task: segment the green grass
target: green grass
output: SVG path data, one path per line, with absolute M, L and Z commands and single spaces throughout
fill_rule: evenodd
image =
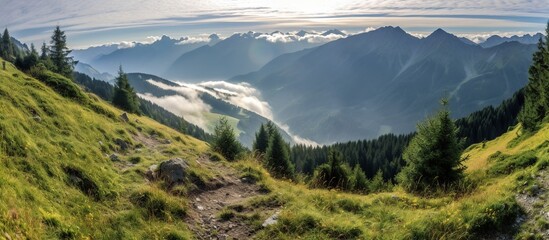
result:
M 460 192 L 452 194 L 447 192 L 443 194 L 435 193 L 427 197 L 408 194 L 397 186 L 393 191 L 366 195 L 349 194 L 332 190 L 312 189 L 301 183 L 292 183 L 272 179 L 256 159 L 250 158 L 233 164 L 245 176 L 253 176 L 261 184 L 270 190 L 270 193 L 251 199 L 244 208 L 253 209 L 282 209 L 279 223 L 260 230 L 256 238 L 261 239 L 450 239 L 473 239 L 491 236 L 495 233 L 520 236 L 524 230 L 513 227 L 516 219 L 523 211 L 515 199 L 516 194 L 534 183 L 530 182 L 523 186 L 524 176 L 529 176 L 542 170 L 549 166 L 549 146 L 544 139 L 549 139 L 549 125 L 547 124 L 539 132 L 523 139 L 512 147 L 508 149 L 509 142 L 515 138 L 517 129 L 495 140 L 484 143 L 484 148 L 472 146 L 463 156 L 470 156 L 465 164 L 474 168 L 466 171 L 467 179 L 460 188 Z M 545 222 L 539 220 L 533 228 L 542 228 L 546 226 Z
M 202 142 L 173 130 L 144 117 L 130 115 L 131 123 L 125 123 L 117 118 L 122 112 L 92 95 L 84 92 L 71 81 L 56 74 L 47 72 L 35 79 L 15 69 L 13 65 L 7 63 L 7 71 L 0 70 L 0 236 L 8 236 L 12 238 L 47 239 L 79 239 L 83 238 L 104 239 L 162 239 L 188 239 L 191 235 L 184 221 L 186 204 L 185 199 L 169 193 L 163 188 L 161 183 L 148 183 L 142 175 L 150 165 L 175 157 L 187 159 L 193 173 L 203 179 L 209 179 L 214 174 L 198 167 L 194 160 L 208 150 L 208 146 Z M 159 140 L 168 139 L 172 144 L 159 144 L 151 148 L 139 140 L 144 137 Z M 115 139 L 120 139 L 129 143 L 129 149 L 124 152 L 120 151 Z M 112 162 L 107 156 L 113 153 L 120 155 L 121 162 Z
M 41 81 L 29 77 L 8 64 L 8 70 L 0 73 L 0 236 L 35 239 L 188 239 L 192 237 L 185 221 L 188 206 L 187 193 L 215 176 L 209 169 L 201 167 L 195 161 L 202 153 L 216 157 L 220 163 L 237 169 L 243 177 L 261 186 L 263 194 L 233 206 L 228 206 L 217 216 L 221 219 L 237 219 L 249 224 L 257 231 L 255 237 L 259 239 L 474 239 L 492 235 L 495 230 L 511 235 L 518 231 L 517 238 L 536 239 L 541 229 L 547 229 L 547 221 L 537 217 L 517 230 L 510 227 L 521 210 L 515 199 L 516 192 L 534 192 L 537 176 L 549 167 L 549 124 L 544 125 L 537 133 L 526 136 L 520 134 L 520 126 L 492 141 L 470 147 L 464 155 L 469 157 L 465 164 L 468 168 L 462 192 L 454 194 L 434 194 L 429 197 L 408 194 L 397 186 L 392 191 L 366 195 L 344 193 L 333 190 L 311 189 L 306 184 L 273 179 L 257 160 L 250 156 L 240 161 L 229 163 L 210 151 L 207 144 L 173 130 L 144 117 L 130 115 L 130 124 L 118 119 L 121 112 L 90 94 L 83 92 L 68 80 L 50 73 Z M 192 179 L 187 185 L 168 189 L 160 182 L 148 182 L 143 175 L 151 165 L 175 157 L 185 158 L 190 166 L 189 175 Z M 261 222 L 276 211 L 280 211 L 278 223 L 262 229 Z M 130 147 L 125 151 L 121 151 L 116 139 L 126 141 Z M 113 153 L 119 154 L 120 161 L 114 163 L 108 156 Z M 536 208 L 546 207 L 537 203 Z

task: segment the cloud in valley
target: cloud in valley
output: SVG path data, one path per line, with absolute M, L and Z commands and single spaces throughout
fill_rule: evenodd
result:
M 208 129 L 204 114 L 210 112 L 212 108 L 211 106 L 203 102 L 200 98 L 198 92 L 192 89 L 184 87 L 174 87 L 158 82 L 151 80 L 146 80 L 150 83 L 164 89 L 176 91 L 179 95 L 160 97 L 156 97 L 150 94 L 138 94 L 142 98 L 148 100 L 162 107 L 192 123 L 206 130 Z
M 247 83 L 241 83 L 235 84 L 222 81 L 212 81 L 196 84 L 178 83 L 182 86 L 170 86 L 150 79 L 146 81 L 165 90 L 171 90 L 177 92 L 179 95 L 170 96 L 159 98 L 149 95 L 141 95 L 139 96 L 157 104 L 178 115 L 183 117 L 188 121 L 205 129 L 207 125 L 204 114 L 211 111 L 211 107 L 203 102 L 200 98 L 199 93 L 206 93 L 235 105 L 256 113 L 264 117 L 273 121 L 291 136 L 293 141 L 300 144 L 315 146 L 320 145 L 311 140 L 292 134 L 288 126 L 275 121 L 270 105 L 265 101 L 261 100 L 261 95 L 259 91 Z

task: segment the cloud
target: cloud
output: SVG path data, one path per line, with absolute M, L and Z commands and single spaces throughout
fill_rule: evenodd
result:
M 259 91 L 254 88 L 248 83 L 241 83 L 235 84 L 222 81 L 211 81 L 207 82 L 203 82 L 196 85 L 202 87 L 212 95 L 220 99 L 223 99 L 234 105 L 236 105 L 269 119 L 273 119 L 273 114 L 271 108 L 267 102 L 261 100 L 261 95 Z M 207 90 L 209 88 L 215 91 Z
M 275 121 L 270 105 L 266 101 L 262 101 L 260 92 L 247 83 L 241 83 L 235 84 L 222 81 L 212 81 L 195 84 L 179 83 L 181 86 L 171 86 L 149 79 L 148 82 L 162 89 L 175 91 L 182 96 L 177 95 L 160 98 L 155 97 L 151 95 L 139 95 L 142 97 L 157 104 L 178 115 L 183 117 L 188 121 L 205 129 L 207 126 L 204 114 L 206 112 L 210 112 L 212 108 L 200 99 L 200 93 L 206 93 L 235 105 L 256 113 L 276 123 L 282 129 L 287 132 L 295 143 L 313 146 L 318 146 L 319 144 L 311 140 L 303 138 L 292 133 L 288 126 Z
M 105 42 L 120 42 L 122 38 L 162 34 L 179 35 L 183 32 L 197 34 L 206 29 L 224 34 L 236 31 L 282 29 L 286 31 L 303 28 L 310 29 L 315 27 L 362 28 L 366 25 L 371 26 L 399 25 L 406 28 L 415 27 L 431 28 L 452 26 L 471 29 L 473 33 L 487 28 L 496 29 L 538 31 L 543 29 L 549 10 L 546 0 L 501 0 L 485 1 L 471 0 L 455 1 L 433 0 L 382 0 L 368 1 L 352 0 L 330 1 L 302 0 L 284 0 L 274 1 L 268 0 L 246 1 L 218 0 L 189 1 L 167 0 L 156 1 L 146 0 L 127 1 L 117 0 L 73 1 L 69 0 L 4 0 L 0 12 L 0 21 L 24 41 L 43 41 L 51 35 L 51 29 L 57 24 L 61 25 L 75 45 L 97 44 L 89 41 L 101 39 Z M 278 36 L 277 41 L 288 38 Z
M 130 48 L 134 47 L 137 44 L 134 42 L 122 41 L 117 44 L 119 49 Z
M 322 145 L 312 140 L 304 138 L 301 137 L 292 133 L 288 125 L 274 122 L 276 124 L 287 133 L 289 134 L 293 141 L 297 144 L 299 144 L 309 146 L 313 146 L 313 147 L 317 146 L 321 146 Z
M 344 38 L 348 35 L 333 34 L 333 33 L 325 35 L 321 32 L 314 31 L 302 32 L 298 32 L 296 31 L 285 33 L 278 31 L 271 33 L 259 33 L 258 36 L 255 36 L 256 39 L 264 39 L 269 42 L 276 43 L 284 43 L 301 42 L 316 43 L 320 44 L 321 43 L 325 43 L 342 38 Z
M 203 102 L 196 90 L 181 86 L 181 87 L 170 86 L 150 79 L 146 81 L 163 89 L 176 91 L 178 95 L 167 96 L 163 97 L 156 97 L 150 94 L 139 94 L 140 97 L 150 101 L 160 106 L 194 124 L 202 128 L 207 131 L 209 131 L 205 115 L 204 114 L 210 112 L 212 108 L 211 106 Z

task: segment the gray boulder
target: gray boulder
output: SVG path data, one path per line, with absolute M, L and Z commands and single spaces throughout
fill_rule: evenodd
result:
M 187 163 L 183 160 L 179 158 L 174 158 L 176 159 L 171 159 L 167 161 L 162 162 L 159 166 L 158 177 L 163 180 L 170 185 L 179 184 L 183 183 L 187 175 L 189 167 Z

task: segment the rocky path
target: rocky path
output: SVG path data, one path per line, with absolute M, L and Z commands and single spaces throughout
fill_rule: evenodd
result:
M 247 239 L 251 237 L 254 232 L 253 227 L 234 217 L 224 221 L 220 217 L 221 212 L 227 207 L 242 204 L 253 197 L 261 194 L 257 185 L 246 182 L 246 179 L 240 179 L 238 173 L 233 169 L 224 165 L 220 162 L 214 162 L 205 156 L 200 158 L 196 161 L 205 168 L 209 168 L 212 172 L 217 173 L 219 184 L 213 189 L 194 193 L 190 198 L 190 207 L 187 220 L 191 229 L 195 234 L 198 239 Z
M 530 187 L 529 191 L 525 191 L 517 195 L 516 199 L 519 204 L 524 210 L 526 214 L 522 220 L 525 221 L 523 224 L 533 226 L 537 224 L 536 221 L 539 221 L 539 219 L 543 219 L 545 222 L 549 222 L 549 170 L 545 169 L 538 172 L 538 173 L 535 177 L 536 183 Z M 549 228 L 544 229 L 540 229 L 539 233 L 543 239 L 549 239 Z

